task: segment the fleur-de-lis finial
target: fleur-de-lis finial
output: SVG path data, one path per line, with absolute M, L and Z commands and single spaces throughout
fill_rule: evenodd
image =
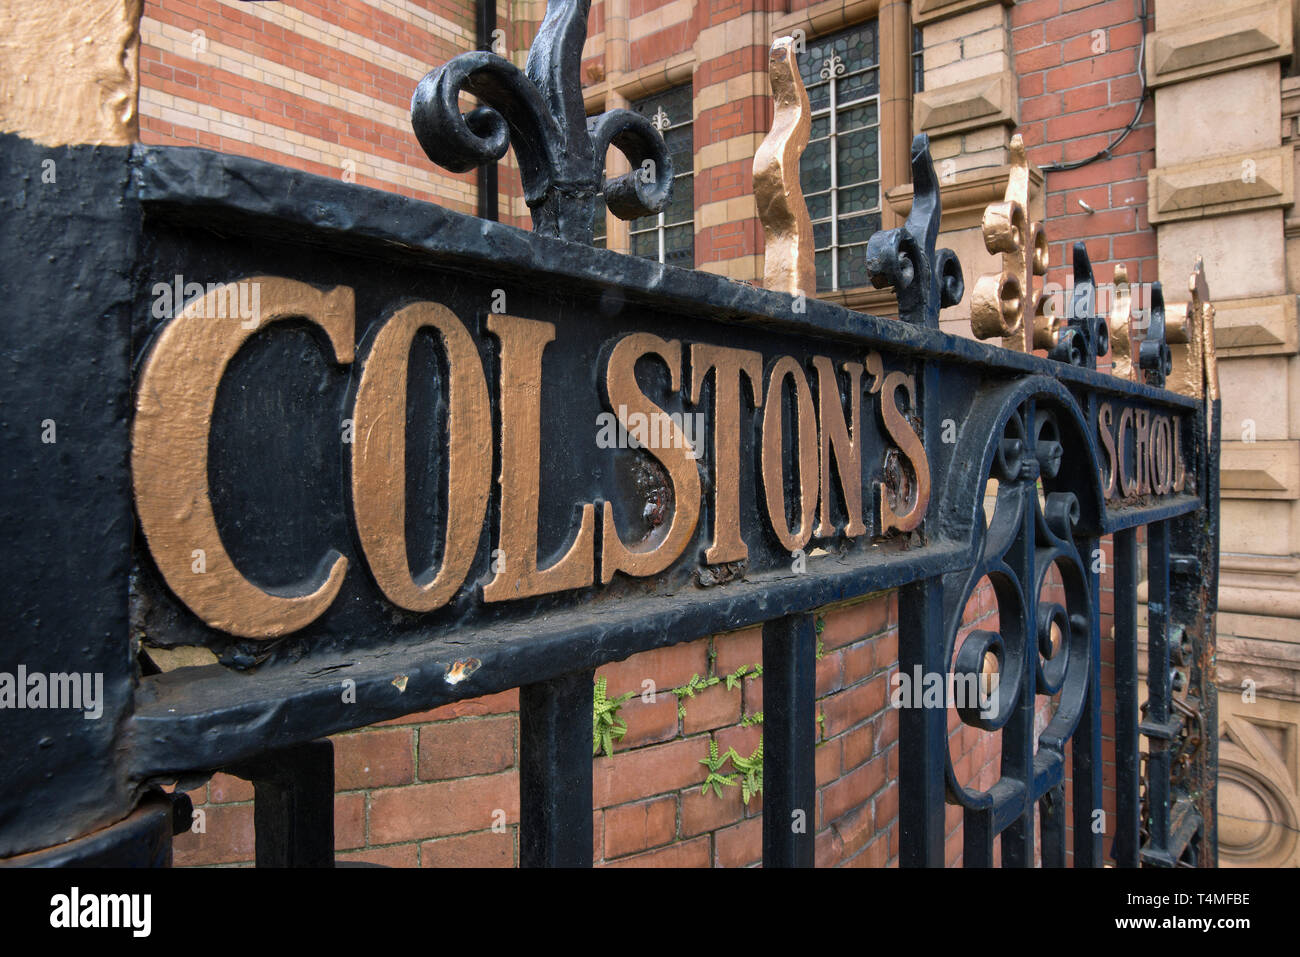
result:
M 987 206 L 983 223 L 984 242 L 989 253 L 1002 253 L 1001 273 L 979 277 L 972 296 L 971 325 L 977 338 L 984 339 L 1001 336 L 1005 347 L 1024 352 L 1032 352 L 1035 320 L 1042 312 L 1044 300 L 1041 290 L 1034 290 L 1034 276 L 1046 275 L 1048 264 L 1048 242 L 1041 224 L 1031 221 L 1029 213 L 1029 167 L 1022 136 L 1015 134 L 1010 143 L 1011 167 L 1004 201 Z
M 1098 358 L 1110 348 L 1107 322 L 1096 314 L 1096 286 L 1086 246 L 1083 242 L 1075 242 L 1073 249 L 1074 284 L 1072 298 L 1065 319 L 1044 317 L 1045 321 L 1036 327 L 1034 346 L 1048 349 L 1049 358 L 1070 364 L 1096 370 Z
M 753 184 L 758 214 L 765 232 L 764 288 L 811 297 L 816 289 L 813 230 L 800 182 L 800 158 L 808 143 L 811 127 L 811 106 L 798 68 L 793 37 L 780 37 L 772 45 L 769 55 L 769 80 L 774 99 L 773 127 L 756 152 L 753 164 Z
M 413 94 L 411 111 L 413 131 L 430 160 L 456 173 L 498 161 L 513 144 L 525 193 L 537 233 L 590 244 L 596 195 L 603 191 L 609 211 L 626 220 L 660 211 L 666 203 L 672 186 L 672 164 L 661 134 L 644 115 L 620 108 L 589 119 L 585 115 L 579 71 L 591 0 L 550 0 L 523 72 L 502 56 L 483 51 L 464 53 L 423 77 Z M 632 171 L 612 180 L 604 180 L 605 155 L 612 144 L 631 162 Z M 485 104 L 462 116 L 459 108 L 460 93 L 470 93 Z
M 1166 311 L 1161 283 L 1155 281 L 1151 287 L 1149 310 L 1149 320 L 1145 335 L 1139 346 L 1139 367 L 1142 371 L 1146 384 L 1159 388 L 1164 388 L 1167 375 L 1173 370 L 1170 349 L 1166 341 Z
M 651 118 L 651 124 L 657 131 L 662 132 L 670 128 L 671 124 L 671 120 L 661 104 Z
M 927 133 L 914 137 L 911 148 L 911 160 L 914 186 L 912 206 L 904 226 L 875 233 L 869 240 L 867 250 L 867 272 L 876 288 L 893 287 L 898 299 L 900 320 L 936 328 L 940 309 L 957 304 L 964 294 L 964 281 L 960 263 L 951 249 L 936 250 L 942 210 L 939 183 L 934 171 Z

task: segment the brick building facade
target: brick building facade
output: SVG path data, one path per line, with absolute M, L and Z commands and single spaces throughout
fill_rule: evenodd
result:
M 595 225 L 600 245 L 760 284 L 764 243 L 751 186 L 753 155 L 772 122 L 766 58 L 773 37 L 796 35 L 815 122 L 801 177 L 815 224 L 819 296 L 883 316 L 897 310 L 891 294 L 868 285 L 862 255 L 871 232 L 900 224 L 910 205 L 908 149 L 913 133 L 927 132 L 943 187 L 944 237 L 965 264 L 967 288 L 997 265 L 982 245 L 981 214 L 1006 188 L 1011 134 L 1021 133 L 1036 171 L 1031 200 L 1052 241 L 1048 283 L 1067 283 L 1068 242 L 1084 239 L 1100 283 L 1122 262 L 1134 283 L 1164 282 L 1167 300 L 1182 300 L 1195 253 L 1205 254 L 1220 315 L 1224 384 L 1224 578 L 1220 660 L 1226 688 L 1256 680 L 1261 704 L 1225 705 L 1223 861 L 1300 863 L 1293 832 L 1300 819 L 1300 661 L 1297 657 L 1300 583 L 1300 422 L 1285 410 L 1297 407 L 1295 269 L 1287 268 L 1296 98 L 1286 75 L 1293 47 L 1291 3 L 1225 0 L 1216 19 L 1191 0 L 1160 0 L 1144 25 L 1145 0 L 827 0 L 819 2 L 596 0 L 581 68 L 589 113 L 625 106 L 642 111 L 663 131 L 679 167 L 674 200 L 663 214 L 628 223 L 603 215 Z M 522 66 L 545 6 L 538 0 L 496 4 L 496 33 L 480 37 L 476 5 L 448 0 L 145 0 L 140 52 L 140 128 L 145 143 L 196 145 L 261 159 L 469 211 L 495 208 L 501 221 L 531 226 L 511 153 L 490 197 L 476 174 L 449 175 L 426 160 L 409 127 L 410 95 L 421 75 L 459 53 L 485 44 Z M 754 864 L 761 857 L 761 796 L 744 802 L 738 782 L 703 792 L 712 744 L 746 762 L 759 746 L 762 696 L 758 631 L 698 638 L 600 669 L 628 731 L 596 765 L 595 861 L 693 866 Z M 341 856 L 403 866 L 517 863 L 517 695 L 508 692 L 337 737 L 336 843 Z M 818 864 L 891 865 L 897 855 L 897 713 L 889 704 L 890 675 L 897 662 L 896 599 L 886 594 L 820 614 L 816 821 Z M 193 792 L 204 830 L 177 838 L 178 864 L 229 864 L 253 859 L 251 786 L 221 774 Z M 958 772 L 974 781 L 996 769 L 996 743 L 953 720 Z M 968 299 L 941 315 L 944 331 L 970 336 Z M 1266 410 L 1247 406 L 1251 381 L 1264 375 L 1276 401 Z M 960 862 L 960 813 L 950 807 L 949 863 Z M 987 590 L 967 609 L 970 622 L 996 614 Z M 1263 430 L 1246 442 L 1233 432 L 1247 419 Z M 1111 627 L 1109 594 L 1103 595 L 1103 645 Z M 735 760 L 721 761 L 717 773 L 737 775 Z M 1103 687 L 1114 681 L 1104 652 Z

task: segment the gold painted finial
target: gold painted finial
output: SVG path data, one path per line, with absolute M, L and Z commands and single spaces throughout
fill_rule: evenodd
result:
M 1118 377 L 1136 381 L 1136 374 L 1133 362 L 1130 324 L 1132 305 L 1132 298 L 1126 263 L 1115 265 L 1113 283 L 1113 296 L 1109 318 L 1112 359 L 1111 374 Z
M 1166 337 L 1170 347 L 1173 368 L 1166 382 L 1166 387 L 1183 394 L 1212 401 L 1218 397 L 1217 359 L 1214 341 L 1214 327 L 1215 309 L 1210 300 L 1203 259 L 1199 256 L 1188 281 L 1189 302 L 1185 304 L 1172 304 L 1166 307 Z
M 1034 291 L 1033 277 L 1046 275 L 1048 265 L 1048 243 L 1042 224 L 1029 220 L 1029 166 L 1022 137 L 1017 133 L 1010 142 L 1011 168 L 1004 201 L 987 206 L 983 222 L 983 233 L 986 247 L 990 253 L 1002 253 L 1001 273 L 979 277 L 972 298 L 971 325 L 977 338 L 1003 337 L 1003 346 L 1017 351 L 1032 352 L 1036 322 L 1046 331 L 1051 330 L 1051 318 L 1044 310 L 1045 299 L 1041 291 Z
M 773 42 L 769 56 L 769 78 L 774 100 L 773 127 L 756 151 L 753 166 L 753 185 L 758 214 L 764 229 L 765 243 L 764 288 L 812 297 L 816 288 L 813 230 L 799 178 L 800 159 L 808 143 L 811 129 L 811 107 L 797 64 L 794 37 L 781 37 Z

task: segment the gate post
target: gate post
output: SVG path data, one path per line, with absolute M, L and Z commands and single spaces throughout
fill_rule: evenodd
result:
M 139 0 L 90 0 L 51 7 L 39 18 L 23 5 L 6 5 L 0 13 L 0 29 L 11 41 L 0 67 L 0 84 L 10 93 L 0 105 L 0 204 L 6 224 L 0 244 L 0 296 L 5 303 L 5 372 L 0 378 L 0 441 L 5 449 L 0 491 L 0 614 L 7 632 L 0 646 L 0 666 L 16 696 L 0 713 L 5 745 L 0 751 L 0 859 L 65 843 L 122 821 L 125 830 L 115 852 L 94 862 L 125 861 L 140 835 L 126 823 L 140 792 L 126 774 L 122 737 L 134 694 L 135 656 L 127 615 L 133 521 L 128 464 L 131 322 L 141 213 L 131 186 L 130 154 L 136 131 Z M 158 813 L 131 820 L 170 848 L 170 815 Z M 75 36 L 75 50 L 56 58 L 49 51 L 68 47 Z

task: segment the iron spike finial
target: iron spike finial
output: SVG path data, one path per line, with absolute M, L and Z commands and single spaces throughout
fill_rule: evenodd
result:
M 1066 317 L 1044 324 L 1045 337 L 1036 330 L 1035 346 L 1047 347 L 1049 358 L 1070 364 L 1095 370 L 1098 358 L 1109 350 L 1109 334 L 1107 322 L 1096 313 L 1097 294 L 1093 272 L 1085 243 L 1076 241 L 1073 248 L 1074 285 L 1070 304 Z
M 525 198 L 532 213 L 536 233 L 591 244 L 595 196 L 603 192 L 609 209 L 620 218 L 630 219 L 659 212 L 667 202 L 672 186 L 673 166 L 662 136 L 648 118 L 627 109 L 616 109 L 592 118 L 585 117 L 580 79 L 581 50 L 585 41 L 590 0 L 548 0 L 546 12 L 523 72 L 503 57 L 483 50 L 461 54 L 422 78 L 412 96 L 412 125 L 418 141 L 431 160 L 453 172 L 463 172 L 500 160 L 512 144 L 519 163 Z M 604 180 L 605 156 L 611 144 L 626 154 L 632 171 L 612 180 Z M 459 94 L 469 93 L 485 104 L 466 114 L 460 113 Z
M 800 182 L 800 159 L 807 145 L 811 129 L 811 105 L 798 68 L 794 37 L 780 37 L 772 45 L 769 55 L 769 79 L 774 101 L 773 126 L 757 150 L 753 164 L 753 185 L 758 213 L 765 235 L 764 287 L 793 295 L 813 296 L 816 289 L 813 229 Z
M 867 271 L 875 288 L 893 287 L 897 295 L 900 320 L 937 329 L 940 309 L 957 304 L 964 294 L 964 280 L 960 263 L 952 249 L 936 249 L 942 211 L 940 189 L 931 158 L 928 135 L 921 133 L 912 140 L 911 153 L 914 188 L 912 206 L 905 224 L 901 227 L 875 233 L 867 244 Z
M 1164 388 L 1166 378 L 1172 370 L 1172 359 L 1170 349 L 1166 339 L 1166 311 L 1161 283 L 1157 281 L 1152 284 L 1149 308 L 1149 323 L 1144 337 L 1139 346 L 1139 366 L 1143 373 L 1146 384 L 1159 388 Z

